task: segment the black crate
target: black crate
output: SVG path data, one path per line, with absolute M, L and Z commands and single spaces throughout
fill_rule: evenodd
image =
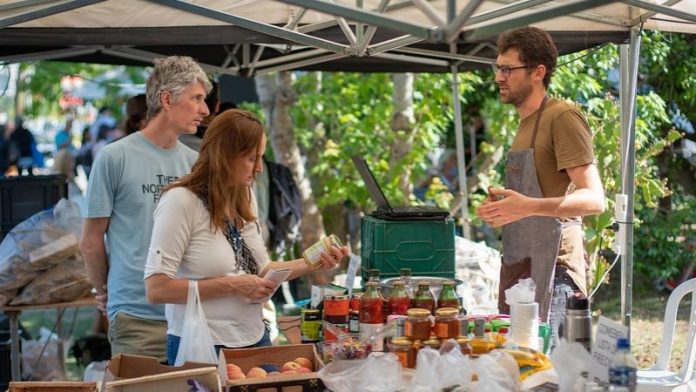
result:
M 10 341 L 0 342 L 0 391 L 5 391 L 8 387 L 11 380 L 11 356 Z
M 68 198 L 68 187 L 65 175 L 56 174 L 56 175 L 7 177 L 0 177 L 0 240 L 14 227 L 37 212 L 53 207 L 61 198 Z

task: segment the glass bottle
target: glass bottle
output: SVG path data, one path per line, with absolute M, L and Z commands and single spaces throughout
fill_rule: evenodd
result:
M 437 301 L 437 308 L 452 308 L 459 309 L 460 305 L 459 297 L 457 295 L 454 288 L 456 283 L 453 281 L 444 281 L 442 287 L 442 289 L 439 294 Z
M 379 283 L 374 281 L 368 281 L 366 284 L 366 290 L 361 299 L 360 303 L 359 326 L 359 336 L 362 341 L 366 341 L 380 328 L 385 324 L 384 314 L 384 300 L 379 291 Z M 372 351 L 383 351 L 383 340 L 379 339 L 372 345 Z
M 628 339 L 624 338 L 618 338 L 615 352 L 611 361 L 609 372 L 609 381 L 610 387 L 620 387 L 631 392 L 636 391 L 636 386 L 637 362 L 630 352 L 630 343 Z
M 419 308 L 429 310 L 430 314 L 434 314 L 435 306 L 435 299 L 431 292 L 429 287 L 429 283 L 425 282 L 419 282 L 417 291 L 412 302 L 413 308 Z
M 410 307 L 411 301 L 407 294 L 404 286 L 404 282 L 396 280 L 398 281 L 393 281 L 393 286 L 390 293 L 389 297 L 387 299 L 388 315 L 406 315 L 407 311 Z
M 485 318 L 476 318 L 474 324 L 474 336 L 470 342 L 472 349 L 472 356 L 476 357 L 477 356 L 488 353 L 490 350 L 492 345 L 485 335 Z
M 412 280 L 411 269 L 409 268 L 401 268 L 400 271 L 400 280 L 405 283 L 404 284 L 405 288 L 407 294 L 410 299 L 413 299 L 414 295 L 413 287 L 412 284 Z

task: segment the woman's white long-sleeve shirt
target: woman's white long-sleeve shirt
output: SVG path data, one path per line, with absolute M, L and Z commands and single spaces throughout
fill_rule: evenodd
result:
M 225 276 L 245 275 L 244 270 L 238 270 L 234 251 L 230 243 L 221 231 L 214 232 L 211 228 L 209 212 L 201 200 L 192 191 L 178 186 L 164 193 L 154 212 L 154 224 L 151 241 L 145 268 L 145 278 L 160 273 L 173 278 L 192 279 L 197 280 Z M 201 302 L 203 307 L 214 344 L 230 347 L 240 347 L 254 344 L 262 338 L 265 329 L 262 319 L 262 304 L 250 304 L 245 298 L 234 296 L 227 296 Z M 253 254 L 258 265 L 258 272 L 263 271 L 270 261 L 261 236 L 259 226 L 256 222 L 249 222 L 240 230 L 241 236 Z M 184 321 L 185 304 L 166 304 L 165 313 L 168 324 L 168 333 L 180 337 Z

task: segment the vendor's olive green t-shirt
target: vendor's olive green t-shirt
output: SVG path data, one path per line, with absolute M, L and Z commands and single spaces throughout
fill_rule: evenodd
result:
M 538 180 L 544 197 L 560 197 L 569 192 L 571 181 L 565 169 L 595 163 L 591 132 L 586 121 L 576 108 L 561 100 L 550 98 L 547 102 L 540 121 L 535 143 L 533 147 Z M 564 228 L 557 263 L 567 268 L 569 274 L 582 291 L 586 294 L 586 275 L 588 266 L 585 260 L 583 245 L 583 232 L 580 225 Z M 538 111 L 521 121 L 518 132 L 513 141 L 511 151 L 529 148 Z

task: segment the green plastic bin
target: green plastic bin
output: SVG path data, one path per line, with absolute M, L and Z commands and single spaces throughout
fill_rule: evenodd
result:
M 380 279 L 400 276 L 400 268 L 410 268 L 413 277 L 421 276 L 451 278 L 455 278 L 454 223 L 452 219 L 443 220 L 389 221 L 378 219 L 371 216 L 364 216 L 361 223 L 361 267 L 363 282 L 367 281 L 369 269 L 380 269 Z

